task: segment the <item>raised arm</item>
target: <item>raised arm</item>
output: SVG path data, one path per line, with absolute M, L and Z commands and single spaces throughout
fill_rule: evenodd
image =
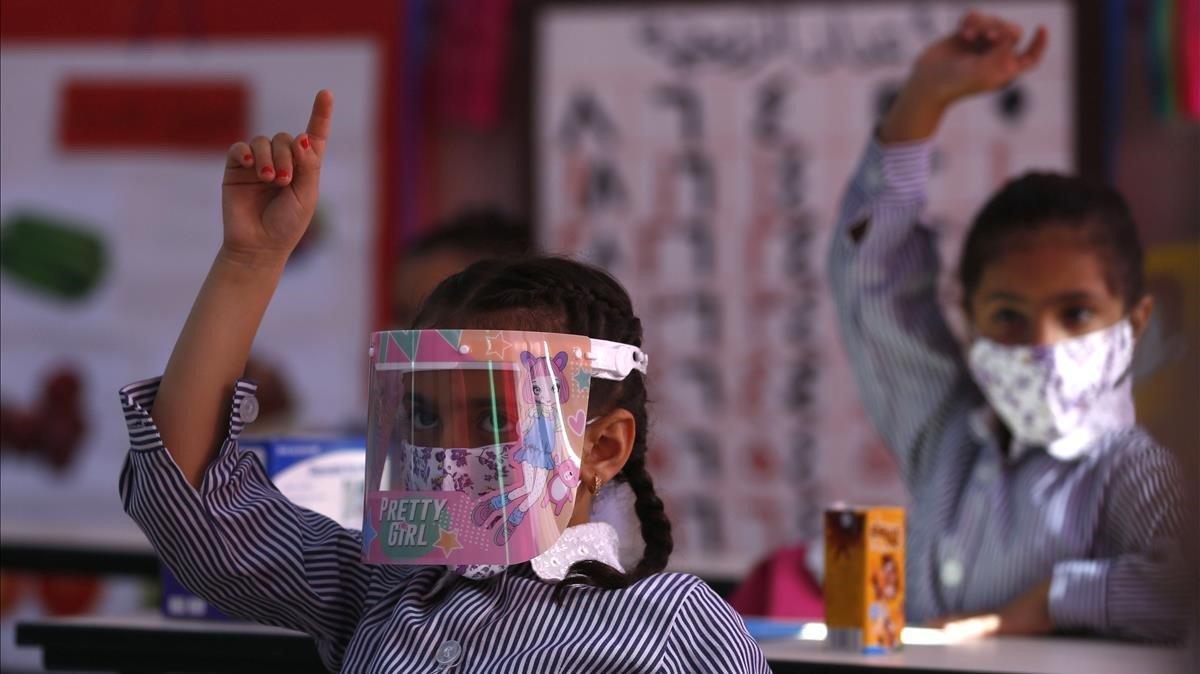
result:
M 119 392 L 132 444 L 120 479 L 120 493 L 126 511 L 146 534 L 161 558 L 189 589 L 234 616 L 304 631 L 314 637 L 320 655 L 329 668 L 338 669 L 360 618 L 370 583 L 371 569 L 361 563 L 361 535 L 290 501 L 272 485 L 257 457 L 238 448 L 244 404 L 254 393 L 255 383 L 240 380 L 252 342 L 287 259 L 310 222 L 317 200 L 320 169 L 330 126 L 332 95 L 318 93 L 306 132 L 296 138 L 284 133 L 233 144 L 227 157 L 222 191 L 224 240 L 180 336 L 163 377 L 132 383 Z
M 872 421 L 898 459 L 907 481 L 918 480 L 922 466 L 927 465 L 927 451 L 937 446 L 938 424 L 954 415 L 964 413 L 964 406 L 980 403 L 963 362 L 960 349 L 939 311 L 936 289 L 939 266 L 935 234 L 920 224 L 931 160 L 930 140 L 947 109 L 958 100 L 1003 86 L 1038 62 L 1046 44 L 1046 33 L 1040 28 L 1026 51 L 1016 49 L 1022 35 L 1020 27 L 973 12 L 966 16 L 956 31 L 923 50 L 901 92 L 866 151 L 844 197 L 829 254 L 828 269 L 843 336 L 863 400 Z
M 242 375 L 255 334 L 278 283 L 286 261 L 310 223 L 317 201 L 321 164 L 330 130 L 334 97 L 327 91 L 318 92 L 305 133 L 295 138 L 286 133 L 235 143 L 228 152 L 222 187 L 223 242 L 175 346 L 159 386 L 152 416 L 165 446 L 191 486 L 198 488 L 205 468 L 211 463 L 225 434 L 225 422 L 236 379 Z

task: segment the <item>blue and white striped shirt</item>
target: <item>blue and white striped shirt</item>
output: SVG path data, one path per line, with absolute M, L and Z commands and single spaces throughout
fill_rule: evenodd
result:
M 1136 426 L 1096 437 L 1083 458 L 1060 462 L 1042 450 L 1029 451 L 1010 461 L 1001 450 L 993 417 L 965 364 L 961 349 L 941 316 L 935 290 L 939 266 L 934 233 L 919 224 L 930 167 L 931 144 L 924 142 L 884 147 L 872 140 L 843 199 L 828 266 L 844 340 L 867 412 L 899 463 L 913 502 L 908 518 L 907 613 L 911 622 L 994 610 L 1038 584 L 1050 579 L 1049 612 L 1055 627 L 1156 640 L 1179 638 L 1187 626 L 1191 571 L 1183 564 L 1178 537 L 1182 526 L 1181 470 L 1172 455 Z
M 584 587 L 569 589 L 561 607 L 550 599 L 554 585 L 537 577 L 527 563 L 513 567 L 505 574 L 481 582 L 458 577 L 444 581 L 445 567 L 380 566 L 361 563 L 361 534 L 291 503 L 273 486 L 255 456 L 238 449 L 242 402 L 255 391 L 252 382 L 236 383 L 228 436 L 197 491 L 188 483 L 168 453 L 149 414 L 158 388 L 158 379 L 127 385 L 120 393 L 132 445 L 119 482 L 125 509 L 139 525 L 165 562 L 187 587 L 230 614 L 311 634 L 324 663 L 332 670 L 365 672 L 769 672 L 766 661 L 737 614 L 703 582 L 688 574 L 660 573 L 619 591 Z

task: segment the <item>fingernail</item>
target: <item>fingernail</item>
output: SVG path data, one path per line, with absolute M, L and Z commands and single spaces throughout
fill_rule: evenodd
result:
M 253 155 L 251 154 L 245 154 L 243 157 L 243 161 L 248 163 L 253 161 Z
M 307 136 L 302 136 L 299 141 L 302 148 L 308 150 L 310 145 Z
M 270 166 L 266 166 L 261 169 L 261 173 L 265 175 L 269 174 L 274 173 L 274 168 Z
M 277 174 L 277 178 L 280 179 L 285 180 L 289 179 L 290 175 L 288 171 L 282 171 Z

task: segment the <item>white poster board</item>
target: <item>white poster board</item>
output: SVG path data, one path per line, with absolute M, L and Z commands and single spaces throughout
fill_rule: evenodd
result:
M 574 253 L 608 268 L 629 288 L 644 324 L 651 361 L 652 434 L 649 464 L 674 524 L 677 568 L 737 572 L 774 547 L 818 534 L 820 512 L 830 500 L 902 504 L 907 500 L 892 461 L 864 416 L 840 342 L 824 275 L 824 259 L 840 196 L 879 115 L 923 45 L 951 30 L 966 7 L 960 3 L 811 3 L 775 4 L 548 6 L 537 16 L 533 129 L 537 228 L 546 250 Z M 950 115 L 938 136 L 928 218 L 941 229 L 945 271 L 952 271 L 964 228 L 986 197 L 1008 176 L 1029 168 L 1070 170 L 1074 162 L 1073 8 L 1066 0 L 992 3 L 988 8 L 1028 27 L 1044 24 L 1053 36 L 1042 64 L 1012 90 L 964 103 Z
M 248 93 L 247 128 L 253 135 L 303 131 L 317 89 L 331 87 L 337 98 L 333 135 L 323 169 L 319 212 L 326 223 L 319 242 L 287 269 L 255 343 L 254 353 L 281 369 L 296 399 L 296 417 L 312 428 L 341 426 L 362 416 L 365 394 L 362 376 L 370 320 L 372 265 L 376 217 L 375 170 L 378 53 L 370 41 L 349 40 L 161 42 L 139 45 L 104 43 L 4 47 L 2 52 L 0 142 L 4 149 L 0 166 L 0 219 L 18 210 L 34 209 L 79 222 L 104 241 L 108 263 L 98 288 L 83 302 L 59 302 L 5 275 L 0 290 L 0 389 L 7 404 L 32 405 L 47 373 L 62 363 L 80 371 L 87 433 L 72 463 L 59 472 L 32 458 L 5 454 L 0 472 L 0 497 L 6 534 L 43 528 L 47 539 L 117 541 L 141 535 L 120 508 L 116 480 L 129 443 L 116 391 L 131 380 L 160 374 L 221 241 L 220 188 L 225 152 L 70 152 L 58 145 L 63 82 L 87 77 L 156 80 L 225 79 L 242 84 Z

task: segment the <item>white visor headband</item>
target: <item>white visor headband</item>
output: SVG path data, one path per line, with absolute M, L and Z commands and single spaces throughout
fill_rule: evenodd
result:
M 588 361 L 591 376 L 612 381 L 621 381 L 627 378 L 634 369 L 646 375 L 649 356 L 638 347 L 627 344 L 592 338 L 590 350 L 585 353 L 579 353 L 575 355 Z

